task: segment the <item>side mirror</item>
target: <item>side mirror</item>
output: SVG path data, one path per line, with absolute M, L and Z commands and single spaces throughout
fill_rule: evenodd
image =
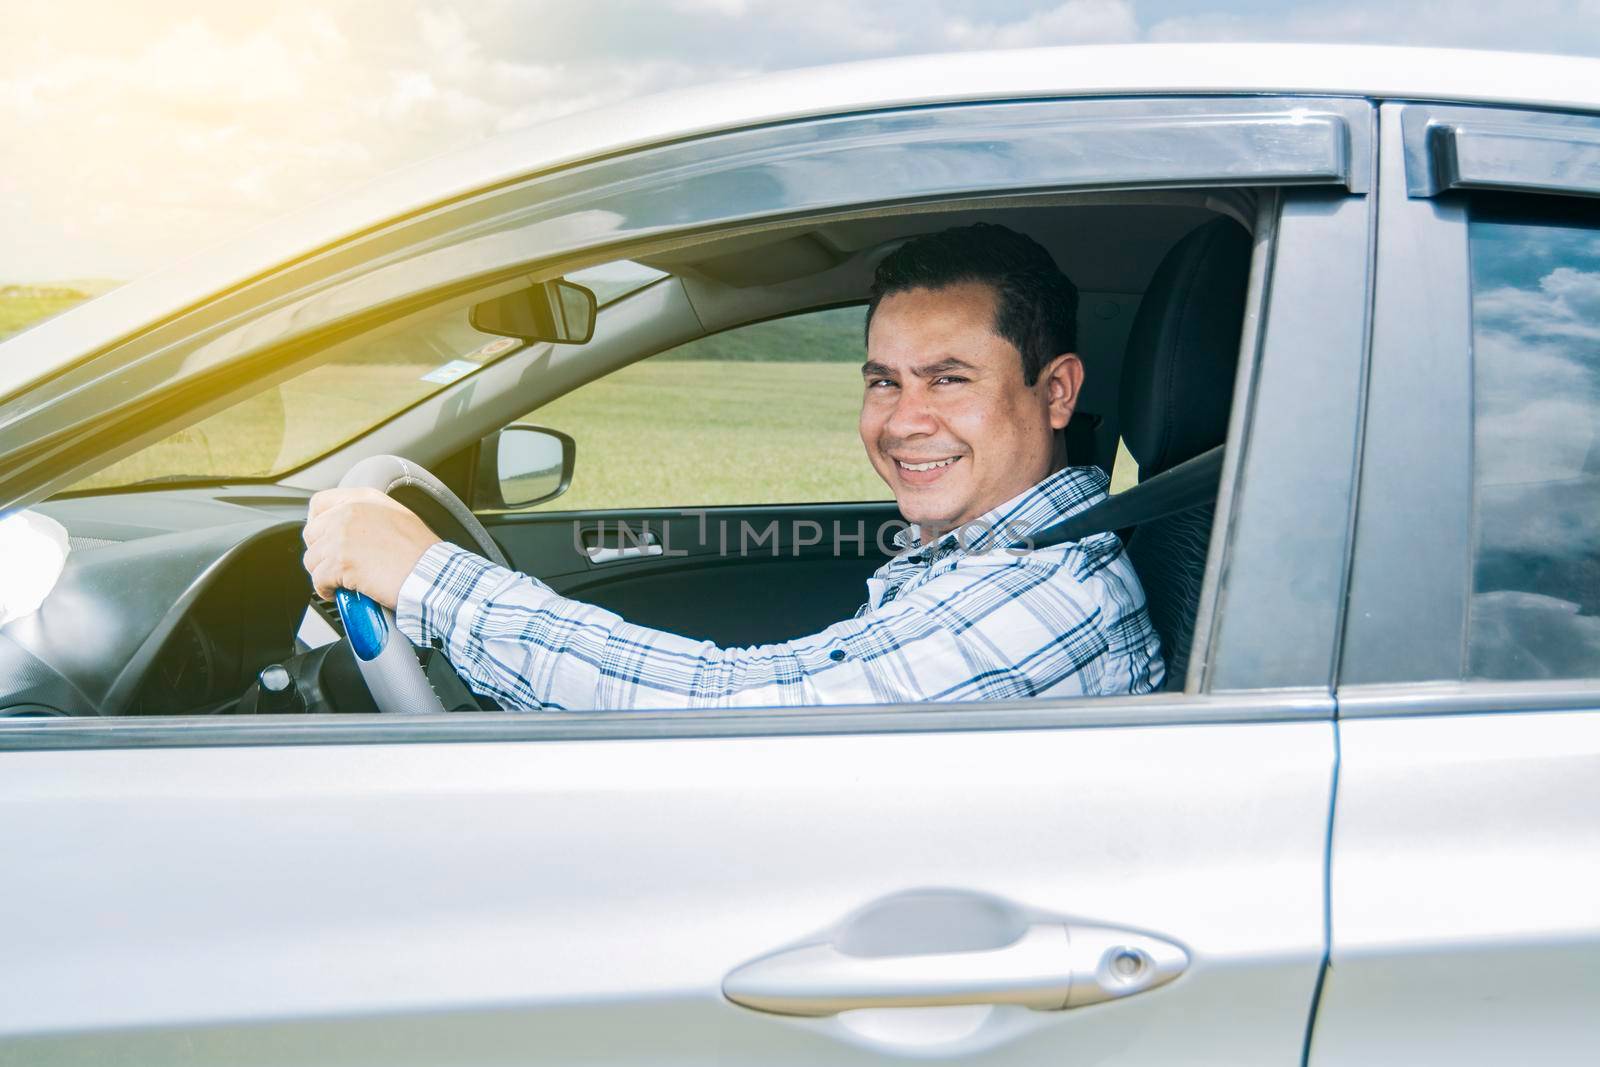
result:
M 575 458 L 575 441 L 562 432 L 525 424 L 513 424 L 484 439 L 479 446 L 479 457 L 473 504 L 474 509 L 503 510 L 529 507 L 556 498 L 570 486 Z
M 597 315 L 597 301 L 594 293 L 585 287 L 561 278 L 476 304 L 470 309 L 469 322 L 477 331 L 529 341 L 581 344 L 591 340 Z

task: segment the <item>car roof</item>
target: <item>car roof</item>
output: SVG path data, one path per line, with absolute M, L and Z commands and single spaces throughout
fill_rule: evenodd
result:
M 137 280 L 0 344 L 0 398 L 78 359 L 287 263 L 433 205 L 578 161 L 696 135 L 824 115 L 943 103 L 1085 96 L 1283 93 L 1510 104 L 1600 111 L 1600 60 L 1578 57 L 1440 49 L 1290 44 L 1156 44 L 1070 47 L 907 57 L 796 70 L 698 87 L 567 116 L 410 167 L 252 231 L 155 274 Z

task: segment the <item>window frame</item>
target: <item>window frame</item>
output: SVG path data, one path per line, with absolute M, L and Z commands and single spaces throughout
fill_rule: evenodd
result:
M 1505 109 L 1388 103 L 1381 108 L 1379 274 L 1375 300 L 1372 383 L 1365 417 L 1363 463 L 1350 600 L 1337 689 L 1340 717 L 1585 709 L 1600 705 L 1600 679 L 1516 680 L 1466 677 L 1475 542 L 1474 371 L 1468 189 L 1569 194 L 1577 190 L 1538 184 L 1508 164 L 1496 181 L 1455 181 L 1436 143 L 1443 118 L 1498 129 L 1533 129 L 1548 142 L 1562 130 L 1600 129 L 1600 120 L 1587 116 Z M 1427 419 L 1417 417 L 1420 396 L 1428 396 Z
M 0 721 L 0 750 L 27 749 L 409 743 L 749 737 L 1111 727 L 1189 723 L 1285 723 L 1332 720 L 1335 708 L 1329 688 L 1315 677 L 1329 662 L 1332 634 L 1326 645 L 1299 661 L 1313 672 L 1302 684 L 1266 685 L 1217 691 L 1205 686 L 1205 667 L 1192 667 L 1185 692 L 1110 697 L 1056 698 L 916 705 L 886 704 L 860 706 L 517 714 L 494 712 L 417 716 L 306 715 L 280 721 L 181 717 L 76 718 Z M 1326 274 L 1328 259 L 1308 255 L 1288 270 L 1273 255 L 1285 215 L 1302 248 L 1320 247 L 1338 257 L 1318 219 L 1328 214 L 1325 195 L 1284 196 L 1267 189 L 1260 198 L 1257 223 L 1258 252 L 1253 258 L 1229 444 L 1200 608 L 1201 618 L 1216 622 L 1215 605 L 1226 589 L 1228 552 L 1239 538 L 1283 540 L 1284 527 L 1258 497 L 1273 486 L 1248 461 L 1252 449 L 1270 449 L 1304 428 L 1305 408 L 1254 409 L 1263 402 L 1258 380 L 1270 333 L 1275 351 L 1294 352 L 1321 323 L 1306 315 L 1308 288 Z M 1335 381 L 1344 367 L 1336 362 L 1300 361 L 1290 374 L 1265 391 L 1269 398 L 1308 388 L 1308 372 Z M 1199 665 L 1250 635 L 1197 627 L 1191 663 Z M 1263 574 L 1256 593 L 1272 600 L 1283 587 L 1284 568 L 1304 565 L 1304 554 L 1291 550 L 1271 553 L 1272 574 Z M 1368 197 L 1343 197 L 1361 212 L 1337 225 L 1347 243 L 1366 244 Z M 1302 549 L 1320 540 L 1324 561 L 1341 571 L 1346 549 L 1302 522 Z M 1348 419 L 1330 410 L 1318 419 L 1331 429 L 1350 428 Z M 1360 328 L 1348 332 L 1351 359 L 1364 357 Z M 1344 492 L 1324 486 L 1318 495 L 1325 501 L 1347 501 Z M 1267 330 L 1275 311 L 1288 328 Z M 1337 620 L 1338 597 L 1328 597 L 1325 605 Z M 1291 637 L 1278 643 L 1284 649 L 1305 649 Z M 1365 292 L 1365 258 L 1357 278 Z

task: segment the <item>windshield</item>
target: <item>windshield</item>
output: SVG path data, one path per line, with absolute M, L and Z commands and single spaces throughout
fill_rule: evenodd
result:
M 342 347 L 332 359 L 304 371 L 165 438 L 73 485 L 71 492 L 160 482 L 270 478 L 285 473 L 337 448 L 460 379 L 519 348 L 524 342 L 479 332 L 468 324 L 468 308 L 457 308 L 364 337 Z
M 332 358 L 234 404 L 220 412 L 160 440 L 71 486 L 68 493 L 187 481 L 218 481 L 277 478 L 342 446 L 484 366 L 517 350 L 523 342 L 474 330 L 468 323 L 468 308 L 456 308 L 375 332 L 341 347 Z M 667 276 L 662 272 L 632 261 L 618 261 L 571 273 L 565 277 L 594 291 L 600 305 L 610 304 Z

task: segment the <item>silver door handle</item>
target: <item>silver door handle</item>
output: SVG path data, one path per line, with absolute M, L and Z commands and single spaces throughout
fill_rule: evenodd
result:
M 583 550 L 592 564 L 601 564 L 623 560 L 664 555 L 664 549 L 655 533 L 647 529 L 636 538 L 630 535 L 624 539 L 627 543 L 615 546 L 589 545 Z
M 1188 955 L 1181 947 L 1155 937 L 1104 927 L 1037 923 L 1011 944 L 990 950 L 870 957 L 846 954 L 828 943 L 812 943 L 757 959 L 734 970 L 724 979 L 723 990 L 728 1000 L 756 1010 L 795 1016 L 824 1016 L 855 1009 L 1009 1003 L 1037 1010 L 1060 1010 L 1118 998 L 1169 983 L 1187 968 Z

